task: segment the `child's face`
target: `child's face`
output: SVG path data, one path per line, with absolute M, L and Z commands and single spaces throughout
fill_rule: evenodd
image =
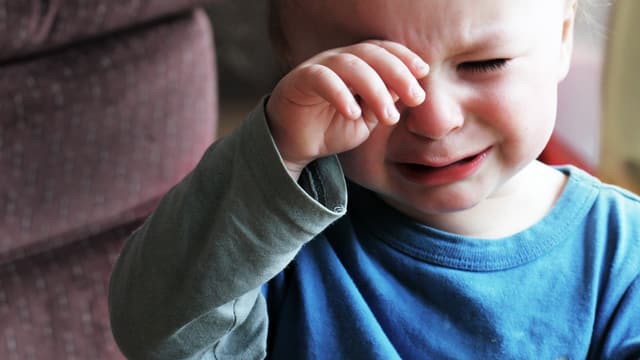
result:
M 321 51 L 373 38 L 400 42 L 421 56 L 431 66 L 431 73 L 420 81 L 427 93 L 426 102 L 412 108 L 396 103 L 402 115 L 397 125 L 377 127 L 365 143 L 351 151 L 340 155 L 346 175 L 353 181 L 378 193 L 386 201 L 402 211 L 427 223 L 433 216 L 472 208 L 489 198 L 502 196 L 518 187 L 514 175 L 532 162 L 543 149 L 553 129 L 556 112 L 557 83 L 566 75 L 570 59 L 573 17 L 572 7 L 560 0 L 314 0 L 301 2 L 304 9 L 295 8 L 296 14 L 285 13 L 283 27 L 290 47 L 289 58 L 294 65 Z

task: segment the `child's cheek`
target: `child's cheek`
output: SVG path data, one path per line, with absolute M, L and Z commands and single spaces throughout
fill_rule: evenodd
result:
M 386 159 L 392 132 L 402 125 L 399 123 L 393 126 L 380 125 L 375 128 L 367 140 L 355 149 L 339 154 L 341 165 L 346 176 L 353 181 L 364 186 L 378 182 L 380 178 L 385 176 L 385 163 Z

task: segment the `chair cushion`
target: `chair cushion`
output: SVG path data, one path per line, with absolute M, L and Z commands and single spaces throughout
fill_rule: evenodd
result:
M 208 0 L 43 0 L 0 0 L 0 61 L 22 56 L 43 50 L 62 46 L 85 39 L 129 27 L 172 14 L 185 11 L 198 5 L 206 3 Z
M 193 167 L 214 137 L 217 110 L 213 50 L 208 18 L 199 10 L 157 25 L 112 35 L 101 40 L 62 50 L 47 56 L 0 66 L 0 217 L 0 263 L 62 245 L 146 215 L 164 193 Z
M 0 323 L 2 327 L 2 340 L 0 344 L 0 359 L 82 359 L 125 360 L 112 337 L 108 311 L 108 292 L 109 276 L 124 238 L 140 224 L 136 222 L 109 230 L 103 234 L 53 250 L 10 263 L 0 264 Z

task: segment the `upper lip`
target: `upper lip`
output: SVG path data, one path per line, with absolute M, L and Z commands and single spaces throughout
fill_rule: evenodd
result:
M 391 157 L 392 161 L 399 164 L 414 165 L 418 165 L 436 168 L 449 166 L 457 162 L 477 156 L 492 148 L 490 146 L 481 150 L 458 155 L 450 155 L 440 156 L 427 154 L 423 155 L 414 153 L 408 153 L 398 154 Z

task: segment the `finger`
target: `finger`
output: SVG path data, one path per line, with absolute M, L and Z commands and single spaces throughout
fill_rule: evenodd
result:
M 366 107 L 364 107 L 362 111 L 362 118 L 366 127 L 367 127 L 370 132 L 376 127 L 379 122 L 377 117 L 375 113 L 370 108 Z
M 300 67 L 297 71 L 302 72 L 302 79 L 301 83 L 311 87 L 307 90 L 321 98 L 330 104 L 341 114 L 348 119 L 356 119 L 361 116 L 362 110 L 360 106 L 354 97 L 352 91 L 343 80 L 331 69 L 326 66 L 319 64 L 310 64 Z M 297 88 L 296 90 L 304 93 L 303 96 L 309 97 L 306 91 Z
M 397 102 L 399 99 L 399 97 L 396 92 L 392 90 L 394 89 L 389 89 L 389 91 L 391 95 L 394 102 Z
M 348 52 L 340 52 L 324 58 L 323 63 L 333 71 L 361 98 L 364 103 L 372 109 L 380 121 L 391 124 L 393 124 L 399 120 L 399 114 L 395 106 L 393 97 L 390 93 L 388 88 L 378 72 L 369 64 L 359 57 Z
M 428 64 L 417 54 L 402 44 L 396 42 L 385 40 L 368 40 L 367 43 L 378 45 L 391 53 L 401 60 L 410 70 L 417 79 L 420 79 L 428 75 L 430 68 Z
M 410 106 L 416 106 L 423 102 L 425 98 L 425 93 L 422 87 L 407 64 L 399 57 L 389 51 L 385 48 L 374 43 L 366 42 L 350 47 L 348 50 L 363 60 L 368 64 L 376 71 L 388 88 L 392 90 L 400 99 L 404 103 Z M 403 46 L 397 44 L 398 48 Z

